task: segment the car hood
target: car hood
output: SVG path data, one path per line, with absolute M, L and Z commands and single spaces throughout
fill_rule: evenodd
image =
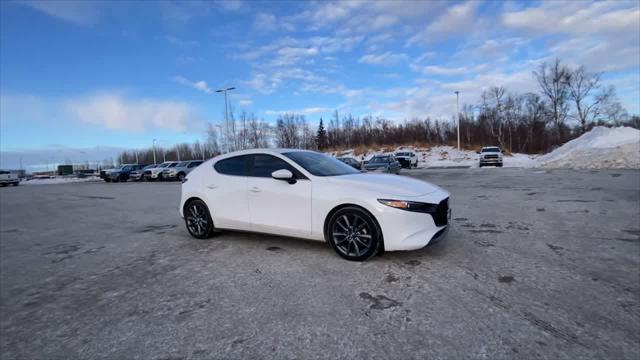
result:
M 330 180 L 333 183 L 356 188 L 360 190 L 368 190 L 379 194 L 379 196 L 391 196 L 404 198 L 425 195 L 442 189 L 435 185 L 427 182 L 403 176 L 383 174 L 378 174 L 363 173 L 357 174 L 331 177 Z

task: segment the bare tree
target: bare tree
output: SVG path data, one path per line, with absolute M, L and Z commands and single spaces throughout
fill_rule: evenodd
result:
M 576 118 L 580 125 L 581 134 L 587 131 L 587 124 L 596 120 L 613 94 L 613 88 L 601 88 L 601 73 L 588 73 L 583 66 L 581 66 L 572 71 L 568 84 L 569 90 L 569 97 L 573 102 L 575 106 Z M 600 93 L 594 94 L 598 89 L 602 89 Z
M 552 117 L 557 133 L 557 143 L 563 142 L 565 138 L 564 129 L 564 123 L 567 117 L 569 111 L 568 100 L 568 86 L 571 76 L 571 72 L 566 66 L 562 65 L 558 58 L 553 64 L 541 63 L 539 70 L 533 73 L 540 87 L 543 94 L 548 98 Z

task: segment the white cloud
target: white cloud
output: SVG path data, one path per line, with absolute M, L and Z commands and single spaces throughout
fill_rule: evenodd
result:
M 183 48 L 190 48 L 197 47 L 201 44 L 198 41 L 194 40 L 183 39 L 172 36 L 166 36 L 165 39 L 171 44 L 178 47 Z
M 177 131 L 185 131 L 191 128 L 194 123 L 202 120 L 194 115 L 192 109 L 188 104 L 179 102 L 156 100 L 126 100 L 119 94 L 105 93 L 84 97 L 76 98 L 65 102 L 65 108 L 70 115 L 85 123 L 103 126 L 108 129 L 121 130 L 136 132 L 143 131 L 149 128 L 165 129 Z
M 209 94 L 213 91 L 204 80 L 197 81 L 192 81 L 184 77 L 180 76 L 176 76 L 172 78 L 176 82 L 182 85 L 188 86 Z
M 271 115 L 275 115 L 290 114 L 311 115 L 315 114 L 331 112 L 333 109 L 326 107 L 309 107 L 307 108 L 287 110 L 266 110 L 264 114 Z
M 274 31 L 279 29 L 283 29 L 289 31 L 295 31 L 295 25 L 291 22 L 285 19 L 276 17 L 274 14 L 268 13 L 259 13 L 255 15 L 253 26 L 255 30 L 262 31 Z
M 391 52 L 387 52 L 378 55 L 372 54 L 368 54 L 361 57 L 358 61 L 360 63 L 376 65 L 390 65 L 408 59 L 407 55 L 403 53 L 395 54 Z
M 455 34 L 469 31 L 475 19 L 475 9 L 479 3 L 475 1 L 468 1 L 468 2 L 449 7 L 445 13 L 413 36 L 408 39 L 407 45 L 413 45 L 417 43 L 425 43 L 431 41 L 443 40 Z
M 469 72 L 469 69 L 466 67 L 444 67 L 431 65 L 423 68 L 422 72 L 426 74 L 443 75 L 449 76 L 456 75 L 461 75 Z
M 243 107 L 248 107 L 252 105 L 253 103 L 253 101 L 249 99 L 240 99 L 242 100 L 238 100 L 238 104 Z
M 88 0 L 84 1 L 68 0 L 59 0 L 55 1 L 45 0 L 23 0 L 16 3 L 22 4 L 49 15 L 78 25 L 89 26 L 97 23 L 101 14 L 103 1 L 94 1 Z
M 508 12 L 502 18 L 504 25 L 529 30 L 533 32 L 542 34 L 565 33 L 583 34 L 588 33 L 596 34 L 611 33 L 625 33 L 637 36 L 640 25 L 640 3 L 634 1 L 588 2 L 557 2 L 549 1 L 542 4 L 538 7 L 531 7 L 524 10 Z

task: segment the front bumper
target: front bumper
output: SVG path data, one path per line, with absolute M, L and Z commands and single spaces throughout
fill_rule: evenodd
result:
M 499 159 L 480 159 L 480 163 L 481 165 L 498 164 L 502 164 L 503 162 L 503 160 L 498 158 Z
M 411 160 L 407 158 L 396 158 L 400 164 L 403 168 L 410 168 L 411 166 Z
M 447 207 L 446 212 L 439 216 L 435 216 L 427 213 L 415 212 L 392 208 L 381 204 L 376 206 L 375 217 L 378 221 L 383 233 L 385 250 L 389 251 L 421 249 L 431 243 L 443 240 L 447 236 L 451 223 L 451 210 Z M 441 190 L 418 197 L 413 197 L 407 200 L 430 203 L 435 204 L 439 204 L 448 198 L 449 194 L 445 191 Z

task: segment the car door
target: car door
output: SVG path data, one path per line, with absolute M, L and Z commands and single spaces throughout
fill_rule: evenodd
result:
M 207 203 L 213 220 L 216 227 L 221 228 L 244 230 L 251 230 L 251 225 L 249 213 L 247 194 L 247 185 L 248 155 L 243 155 L 220 160 L 215 163 L 213 167 L 213 174 L 206 177 L 202 185 L 207 197 Z
M 252 226 L 255 231 L 275 233 L 283 235 L 307 237 L 311 235 L 311 202 L 312 182 L 286 161 L 278 157 L 267 154 L 254 154 L 250 162 L 249 178 L 247 178 L 248 200 Z M 275 170 L 286 169 L 291 171 L 296 179 L 295 183 L 290 183 L 286 181 L 273 179 L 271 175 Z

